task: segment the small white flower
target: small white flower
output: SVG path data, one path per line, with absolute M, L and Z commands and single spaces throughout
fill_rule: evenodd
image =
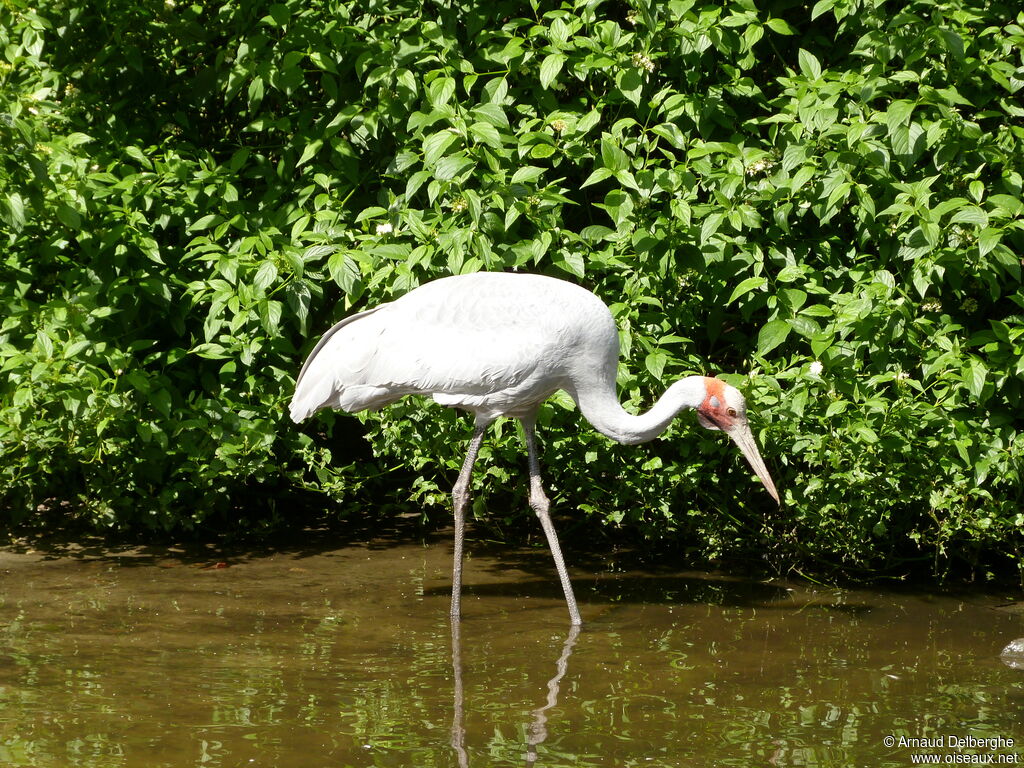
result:
M 653 72 L 655 70 L 656 66 L 652 60 L 647 55 L 639 53 L 634 53 L 632 56 L 633 65 L 639 69 L 643 69 L 649 72 Z
M 376 226 L 376 235 L 384 235 L 389 234 L 393 232 L 393 225 L 390 223 L 381 223 Z
M 815 361 L 810 364 L 809 369 L 809 373 L 814 376 L 818 376 L 822 373 L 823 369 L 823 364 L 819 361 Z
M 767 172 L 769 170 L 776 164 L 767 158 L 762 158 L 752 163 L 745 168 L 746 175 L 752 176 Z

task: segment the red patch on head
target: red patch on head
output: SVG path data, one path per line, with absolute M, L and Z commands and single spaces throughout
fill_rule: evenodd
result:
M 714 410 L 710 403 L 712 397 L 716 397 L 720 407 L 724 407 L 725 402 L 724 393 L 724 382 L 716 378 L 708 377 L 704 378 L 706 393 L 706 397 L 701 407 L 707 409 Z
M 728 413 L 725 398 L 725 383 L 716 378 L 704 377 L 706 396 L 698 410 L 699 413 L 720 429 L 729 429 L 732 425 L 732 418 Z

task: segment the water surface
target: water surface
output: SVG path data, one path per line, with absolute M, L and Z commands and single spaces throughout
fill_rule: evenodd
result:
M 447 616 L 451 545 L 443 535 L 425 542 L 416 537 L 228 555 L 211 548 L 192 551 L 70 547 L 32 552 L 0 549 L 0 766 L 135 766 L 566 766 L 906 766 L 924 752 L 945 761 L 993 755 L 993 764 L 1024 764 L 1024 671 L 1001 663 L 1000 649 L 1024 634 L 1024 618 L 1006 596 L 951 596 L 821 588 L 781 581 L 757 582 L 704 573 L 623 570 L 614 563 L 588 562 L 571 569 L 585 625 L 573 634 L 547 551 L 485 548 L 470 539 L 462 622 L 454 636 Z M 950 746 L 966 738 L 1004 740 L 997 746 Z M 907 739 L 939 739 L 942 746 L 914 748 Z

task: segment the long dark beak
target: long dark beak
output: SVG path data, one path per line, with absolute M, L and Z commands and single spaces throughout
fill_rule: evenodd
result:
M 767 470 L 749 426 L 745 423 L 733 425 L 730 429 L 725 430 L 743 453 L 757 476 L 761 481 L 769 493 L 777 503 L 781 504 L 779 496 L 773 481 Z

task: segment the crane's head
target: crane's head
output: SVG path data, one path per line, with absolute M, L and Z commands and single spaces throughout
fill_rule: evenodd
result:
M 704 377 L 705 395 L 703 402 L 696 409 L 699 423 L 707 429 L 724 431 L 736 443 L 771 496 L 779 503 L 779 495 L 764 463 L 747 421 L 745 399 L 738 389 L 716 378 Z

